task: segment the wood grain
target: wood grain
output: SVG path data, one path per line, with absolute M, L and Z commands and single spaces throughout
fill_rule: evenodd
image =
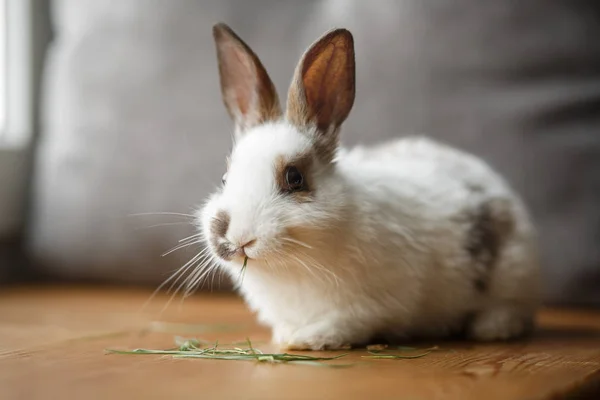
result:
M 106 348 L 171 348 L 175 334 L 225 342 L 251 338 L 258 348 L 275 351 L 268 343 L 269 332 L 258 326 L 241 301 L 233 295 L 205 295 L 189 298 L 182 303 L 177 299 L 161 314 L 168 297 L 158 295 L 145 310 L 140 309 L 151 293 L 136 289 L 124 289 L 55 287 L 51 288 L 23 288 L 4 290 L 0 295 L 0 399 L 306 399 L 317 398 L 338 399 L 543 399 L 566 398 L 579 390 L 580 398 L 600 399 L 600 312 L 561 310 L 544 310 L 539 317 L 541 328 L 531 340 L 501 344 L 479 344 L 464 342 L 421 343 L 417 346 L 438 345 L 440 349 L 422 358 L 410 360 L 368 360 L 361 357 L 366 351 L 356 349 L 343 361 L 354 365 L 341 369 L 294 365 L 267 365 L 243 361 L 183 360 L 159 356 L 103 354 Z

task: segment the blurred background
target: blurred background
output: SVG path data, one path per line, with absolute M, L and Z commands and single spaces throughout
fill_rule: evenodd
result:
M 188 218 L 171 215 L 130 215 L 144 213 L 190 213 L 219 182 L 230 145 L 231 125 L 221 101 L 211 26 L 220 20 L 229 24 L 259 55 L 284 99 L 295 64 L 306 47 L 333 26 L 350 28 L 355 37 L 357 64 L 357 100 L 342 134 L 344 144 L 371 143 L 405 134 L 424 133 L 481 156 L 505 176 L 526 201 L 539 227 L 543 261 L 546 302 L 600 307 L 600 36 L 600 3 L 596 0 L 539 0 L 518 1 L 355 0 L 291 1 L 261 0 L 0 0 L 0 283 L 69 281 L 141 285 L 155 287 L 197 252 L 192 247 L 161 258 L 161 254 L 195 231 Z

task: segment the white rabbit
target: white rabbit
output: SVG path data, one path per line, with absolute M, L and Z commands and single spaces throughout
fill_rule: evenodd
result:
M 197 219 L 211 256 L 238 284 L 238 289 L 261 321 L 272 328 L 274 342 L 288 349 L 334 349 L 365 344 L 375 339 L 395 340 L 412 337 L 438 337 L 459 333 L 480 341 L 515 338 L 530 331 L 539 300 L 538 267 L 535 232 L 524 205 L 502 178 L 476 157 L 423 138 L 403 138 L 377 147 L 338 151 L 340 128 L 352 108 L 355 94 L 355 70 L 353 36 L 345 29 L 331 30 L 309 48 L 298 65 L 288 93 L 287 110 L 283 114 L 274 86 L 256 55 L 227 25 L 217 24 L 214 31 L 224 103 L 235 124 L 235 143 L 221 187 L 198 212 Z M 242 263 L 247 256 L 247 267 L 241 280 Z

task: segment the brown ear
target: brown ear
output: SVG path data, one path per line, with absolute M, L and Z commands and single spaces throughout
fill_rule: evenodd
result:
M 344 29 L 336 29 L 329 32 L 311 46 L 303 56 L 297 68 L 289 91 L 286 116 L 291 123 L 301 128 L 317 128 L 317 142 L 326 147 L 322 150 L 332 156 L 337 146 L 338 138 L 338 129 L 347 117 L 353 106 L 355 95 L 355 66 L 353 37 L 349 31 Z
M 236 134 L 242 133 L 246 130 L 261 123 L 278 119 L 282 116 L 279 100 L 274 86 L 265 69 L 255 53 L 225 24 L 220 23 L 213 26 L 213 34 L 216 45 L 222 95 L 224 103 L 236 126 Z

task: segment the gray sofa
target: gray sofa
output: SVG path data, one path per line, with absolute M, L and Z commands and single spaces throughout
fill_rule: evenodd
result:
M 357 100 L 343 132 L 343 143 L 373 142 L 406 134 L 424 133 L 482 156 L 506 176 L 529 204 L 540 229 L 547 302 L 600 304 L 600 54 L 600 5 L 591 0 L 474 1 L 401 0 L 249 1 L 138 0 L 82 2 L 78 0 L 56 0 L 52 7 L 55 38 L 49 50 L 44 73 L 40 140 L 36 151 L 31 216 L 26 244 L 38 271 L 64 278 L 157 284 L 194 253 L 182 251 L 161 258 L 160 254 L 194 231 L 185 218 L 162 215 L 129 216 L 136 213 L 169 212 L 189 213 L 220 180 L 229 146 L 231 126 L 220 98 L 211 26 L 218 21 L 228 22 L 259 54 L 281 94 L 285 93 L 295 64 L 305 47 L 333 25 L 347 27 L 355 34 L 357 65 Z

